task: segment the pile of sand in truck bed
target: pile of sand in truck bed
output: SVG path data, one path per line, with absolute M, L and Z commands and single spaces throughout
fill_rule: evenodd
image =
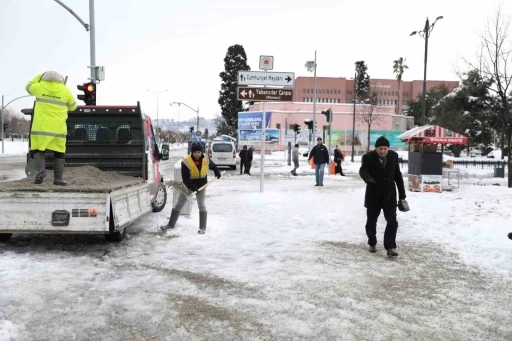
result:
M 42 184 L 34 184 L 34 178 L 26 178 L 14 181 L 0 182 L 0 192 L 11 191 L 61 192 L 105 192 L 126 187 L 133 185 L 144 183 L 144 179 L 134 177 L 121 174 L 115 172 L 103 171 L 95 167 L 89 166 L 73 167 L 65 168 L 63 179 L 68 181 L 68 186 L 58 186 L 53 184 L 54 179 L 53 170 L 46 170 L 47 175 Z

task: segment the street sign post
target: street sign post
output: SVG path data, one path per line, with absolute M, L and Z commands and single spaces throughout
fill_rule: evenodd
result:
M 293 89 L 266 88 L 258 87 L 238 87 L 237 92 L 237 96 L 238 100 L 253 101 L 259 101 L 263 102 L 267 101 L 278 102 L 293 102 Z
M 274 86 L 294 86 L 295 76 L 293 72 L 282 72 L 248 71 L 238 71 L 238 85 L 251 85 Z

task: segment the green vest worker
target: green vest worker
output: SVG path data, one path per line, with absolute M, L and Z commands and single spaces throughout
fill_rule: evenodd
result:
M 37 174 L 34 183 L 41 184 L 46 176 L 45 165 L 45 150 L 54 151 L 54 185 L 59 185 L 63 186 L 67 185 L 67 181 L 62 179 L 64 170 L 67 128 L 66 122 L 68 117 L 68 111 L 74 111 L 77 107 L 71 91 L 65 86 L 63 76 L 54 71 L 47 71 L 41 75 L 37 75 L 34 79 L 29 82 L 25 88 L 28 93 L 36 97 L 36 101 L 32 120 L 30 136 L 30 149 L 36 164 Z

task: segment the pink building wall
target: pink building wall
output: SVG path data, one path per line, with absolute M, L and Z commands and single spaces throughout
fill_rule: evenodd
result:
M 395 113 L 396 103 L 399 102 L 398 113 L 401 113 L 408 108 L 408 102 L 416 99 L 423 91 L 423 80 L 405 81 L 401 81 L 400 86 L 400 99 L 398 99 L 398 81 L 395 79 L 371 79 L 370 83 L 374 89 L 378 91 L 379 105 L 392 108 Z M 354 81 L 343 77 L 336 78 L 330 77 L 317 77 L 317 101 L 322 104 L 341 103 L 350 103 L 354 98 Z M 313 102 L 314 94 L 314 77 L 297 77 L 295 81 L 295 102 Z M 450 91 L 459 86 L 459 81 L 447 81 L 427 80 L 426 85 L 427 91 L 432 88 L 444 84 Z

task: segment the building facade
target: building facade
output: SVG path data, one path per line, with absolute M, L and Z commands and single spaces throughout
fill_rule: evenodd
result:
M 379 136 L 383 135 L 396 136 L 414 127 L 414 118 L 402 115 L 395 115 L 393 107 L 378 106 L 370 109 L 370 105 L 339 103 L 316 103 L 316 137 L 323 137 L 327 142 L 329 122 L 321 112 L 331 107 L 332 113 L 331 131 L 334 133 L 332 146 L 337 145 L 348 155 L 351 151 L 351 138 L 357 139 L 356 153 L 360 154 L 367 150 L 368 144 L 372 148 L 373 135 Z M 314 139 L 310 137 L 304 120 L 312 120 L 313 103 L 295 102 L 266 102 L 265 111 L 270 114 L 266 125 L 268 129 L 280 131 L 278 142 L 270 147 L 274 150 L 285 150 L 288 142 L 300 142 L 304 144 L 312 143 Z M 296 123 L 301 127 L 300 141 L 295 140 L 293 128 Z M 249 112 L 262 112 L 263 108 L 262 103 L 257 103 L 249 108 Z M 368 133 L 368 122 L 363 118 L 368 116 L 368 110 L 373 110 L 370 115 L 373 115 L 370 133 Z M 239 137 L 240 130 L 253 129 L 256 137 L 258 129 L 244 127 L 239 120 Z M 405 149 L 405 145 L 395 145 L 396 149 Z M 259 150 L 259 143 L 254 143 L 253 148 Z M 355 122 L 354 135 L 351 133 Z M 370 144 L 368 141 L 370 136 Z
M 403 113 L 408 111 L 408 102 L 416 100 L 417 96 L 422 95 L 423 91 L 423 80 L 405 81 L 400 81 L 400 95 L 399 97 L 398 82 L 396 79 L 370 79 L 371 88 L 377 93 L 378 106 L 392 108 L 394 113 Z M 338 78 L 328 77 L 317 77 L 317 103 L 323 104 L 340 103 L 352 103 L 355 96 L 354 80 L 342 77 Z M 295 85 L 294 89 L 296 102 L 313 102 L 314 96 L 314 77 L 297 77 L 295 81 Z M 437 81 L 427 80 L 426 85 L 427 90 L 444 84 L 450 92 L 460 85 L 458 81 Z

